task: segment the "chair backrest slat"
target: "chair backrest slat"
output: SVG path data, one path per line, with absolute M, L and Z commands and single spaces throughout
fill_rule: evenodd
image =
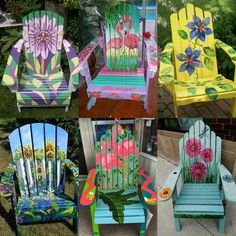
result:
M 30 74 L 41 74 L 52 75 L 60 71 L 60 62 L 62 45 L 63 35 L 63 29 L 64 19 L 59 15 L 55 13 L 48 11 L 35 11 L 24 17 L 22 22 L 23 24 L 23 36 L 25 49 L 26 63 L 27 72 Z
M 107 130 L 105 134 L 101 136 L 100 141 L 96 142 L 96 164 L 98 171 L 98 187 L 101 189 L 124 189 L 133 188 L 137 187 L 138 183 L 139 157 L 139 149 L 138 144 L 133 135 L 129 131 L 124 129 L 119 125 L 114 125 L 111 129 Z
M 209 126 L 205 125 L 204 122 L 199 120 L 195 123 L 179 142 L 180 160 L 180 164 L 183 168 L 182 174 L 183 182 L 186 183 L 218 183 L 219 179 L 219 175 L 218 168 L 220 164 L 221 160 L 221 137 L 216 136 L 214 132 L 210 130 Z
M 68 135 L 66 131 L 54 125 L 41 123 L 35 123 L 33 124 L 28 124 L 14 130 L 9 136 L 13 160 L 16 164 L 17 168 L 17 174 L 20 192 L 21 192 L 21 196 L 26 196 L 43 195 L 50 192 L 63 191 L 64 189 L 64 168 L 63 163 L 66 158 Z
M 140 21 L 140 13 L 138 9 L 133 6 L 126 4 L 118 4 L 111 9 L 105 13 L 105 37 L 106 59 L 106 66 L 108 70 L 137 70 L 138 66 L 138 53 L 139 49 Z
M 174 50 L 173 56 L 175 67 L 176 79 L 181 80 L 186 80 L 205 79 L 217 76 L 218 72 L 217 66 L 215 46 L 213 28 L 212 20 L 212 16 L 210 12 L 201 10 L 203 9 L 195 7 L 191 4 L 187 4 L 187 6 L 176 13 L 173 13 L 170 18 L 171 23 L 172 39 Z

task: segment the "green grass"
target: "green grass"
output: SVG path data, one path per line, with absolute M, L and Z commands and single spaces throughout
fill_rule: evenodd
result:
M 65 108 L 61 107 L 43 108 L 22 108 L 20 113 L 18 111 L 16 99 L 16 94 L 11 92 L 7 87 L 1 86 L 0 87 L 0 110 L 1 112 L 0 117 L 3 118 L 15 117 L 18 118 L 77 118 L 78 116 L 78 93 L 76 92 L 72 93 L 71 102 L 68 112 L 65 112 Z

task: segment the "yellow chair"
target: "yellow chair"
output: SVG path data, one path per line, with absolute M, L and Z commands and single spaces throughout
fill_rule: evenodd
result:
M 234 64 L 236 66 L 236 50 L 235 50 L 221 41 L 214 38 L 212 19 L 211 13 L 195 7 L 191 4 L 187 4 L 187 6 L 176 13 L 173 13 L 170 18 L 171 23 L 172 39 L 173 43 L 168 43 L 163 51 L 161 55 L 159 78 L 159 84 L 162 86 L 166 86 L 173 96 L 174 110 L 175 116 L 178 117 L 177 106 L 185 105 L 197 102 L 203 102 L 214 101 L 220 99 L 226 99 L 233 98 L 232 108 L 231 112 L 233 117 L 236 117 L 236 72 L 234 76 L 234 81 L 227 79 L 218 73 L 216 55 L 216 48 L 219 48 L 225 51 L 229 56 Z

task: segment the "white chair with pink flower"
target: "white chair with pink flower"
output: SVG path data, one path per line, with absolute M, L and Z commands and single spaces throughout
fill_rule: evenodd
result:
M 203 121 L 198 120 L 189 130 L 179 142 L 180 165 L 175 170 L 171 172 L 162 187 L 159 193 L 159 201 L 167 201 L 172 199 L 173 205 L 173 211 L 176 231 L 181 231 L 180 218 L 213 218 L 219 220 L 219 232 L 224 232 L 225 220 L 225 205 L 226 201 L 236 203 L 236 186 L 233 178 L 231 174 L 221 163 L 221 138 L 217 136 L 214 132 L 210 130 L 209 126 L 205 125 Z M 181 181 L 180 189 L 177 189 L 178 180 Z

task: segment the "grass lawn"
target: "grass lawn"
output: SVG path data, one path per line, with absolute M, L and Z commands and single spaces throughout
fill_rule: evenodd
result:
M 37 235 L 38 236 L 45 235 L 50 236 L 55 235 L 62 236 L 69 235 L 74 235 L 72 227 L 72 220 L 68 220 L 60 223 L 37 224 L 28 225 L 24 226 L 25 225 L 21 226 L 21 231 L 22 235 L 27 236 Z M 0 235 L 9 236 L 15 235 L 15 221 L 13 212 L 11 209 L 11 203 L 6 199 L 2 197 L 0 200 Z M 11 158 L 11 152 L 4 148 L 3 142 L 5 142 L 5 138 L 0 144 L 0 175 L 5 171 Z M 71 197 L 73 197 L 74 185 L 73 183 L 68 183 L 67 181 L 66 188 L 66 193 Z M 8 134 L 4 132 L 0 128 L 0 138 L 6 137 Z
M 0 117 L 2 118 L 7 117 L 7 118 L 11 117 L 22 118 L 71 118 L 77 118 L 78 116 L 78 92 L 74 92 L 72 93 L 71 102 L 68 112 L 65 112 L 65 108 L 61 107 L 57 108 L 58 107 L 48 108 L 22 108 L 20 113 L 18 111 L 15 93 L 12 93 L 8 88 L 1 85 L 0 88 Z

